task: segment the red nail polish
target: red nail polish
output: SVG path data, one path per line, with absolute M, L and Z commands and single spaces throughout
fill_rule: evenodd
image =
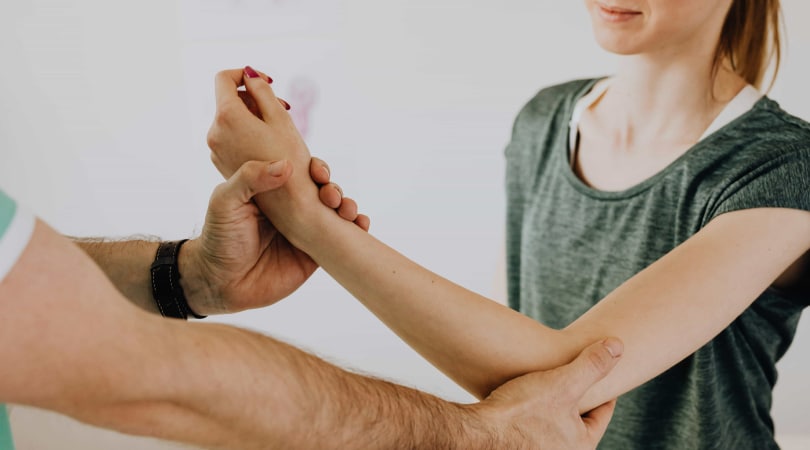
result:
M 285 109 L 289 111 L 291 108 L 290 104 L 285 101 L 286 100 L 280 99 L 279 98 L 280 103 L 281 101 L 282 103 L 285 108 Z
M 267 80 L 268 84 L 272 84 L 273 83 L 273 79 L 269 76 L 267 76 Z
M 245 75 L 249 78 L 259 78 L 260 76 L 254 69 L 249 66 L 245 66 L 244 71 Z

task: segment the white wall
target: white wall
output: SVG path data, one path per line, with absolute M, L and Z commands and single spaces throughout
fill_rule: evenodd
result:
M 612 60 L 594 45 L 582 3 L 545 0 L 386 0 L 199 0 L 116 2 L 100 0 L 43 0 L 0 4 L 0 186 L 67 235 L 121 236 L 142 233 L 168 238 L 187 237 L 200 229 L 208 195 L 219 179 L 208 160 L 204 136 L 213 113 L 212 78 L 218 69 L 249 64 L 273 74 L 279 94 L 289 99 L 295 111 L 308 111 L 310 149 L 331 163 L 335 178 L 372 218 L 372 233 L 433 270 L 482 294 L 491 295 L 503 239 L 503 151 L 515 113 L 540 87 L 571 78 L 610 73 Z M 340 364 L 407 384 L 462 402 L 471 398 L 414 353 L 322 272 L 290 298 L 271 308 L 218 319 L 286 339 Z M 11 416 L 19 449 L 155 449 L 176 447 L 95 430 L 52 414 L 16 407 Z M 807 425 L 810 334 L 805 319 L 793 348 L 782 363 L 774 410 L 779 434 L 799 446 Z M 785 0 L 789 47 L 780 80 L 771 95 L 789 111 L 810 119 L 810 90 L 806 89 L 810 33 L 801 19 L 810 15 L 810 4 L 801 0 Z

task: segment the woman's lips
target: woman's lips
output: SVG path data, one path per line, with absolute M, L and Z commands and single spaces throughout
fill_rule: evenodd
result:
M 616 23 L 626 22 L 635 18 L 641 16 L 641 12 L 623 8 L 605 5 L 601 3 L 597 3 L 598 10 L 600 17 L 609 22 Z

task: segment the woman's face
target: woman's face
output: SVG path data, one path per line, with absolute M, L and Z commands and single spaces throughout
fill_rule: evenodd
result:
M 592 22 L 597 42 L 606 50 L 614 53 L 626 55 L 661 52 L 676 52 L 692 47 L 696 44 L 710 46 L 712 50 L 716 45 L 724 20 L 733 0 L 585 0 Z

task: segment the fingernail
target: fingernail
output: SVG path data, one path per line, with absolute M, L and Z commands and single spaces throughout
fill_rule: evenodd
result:
M 330 178 L 331 175 L 328 167 L 324 166 L 322 169 L 326 174 L 327 179 Z
M 623 352 L 623 344 L 620 340 L 613 338 L 608 338 L 601 342 L 613 358 L 617 358 L 621 356 Z
M 254 69 L 249 66 L 245 66 L 244 71 L 245 75 L 249 78 L 259 78 L 260 76 Z
M 276 177 L 282 175 L 284 171 L 286 164 L 287 163 L 283 160 L 271 163 L 268 167 L 268 171 L 272 176 Z
M 272 84 L 273 82 L 273 80 L 268 74 L 267 79 L 268 84 Z
M 283 105 L 285 108 L 285 109 L 289 111 L 291 108 L 290 104 L 285 101 L 286 100 L 280 99 L 279 100 Z

